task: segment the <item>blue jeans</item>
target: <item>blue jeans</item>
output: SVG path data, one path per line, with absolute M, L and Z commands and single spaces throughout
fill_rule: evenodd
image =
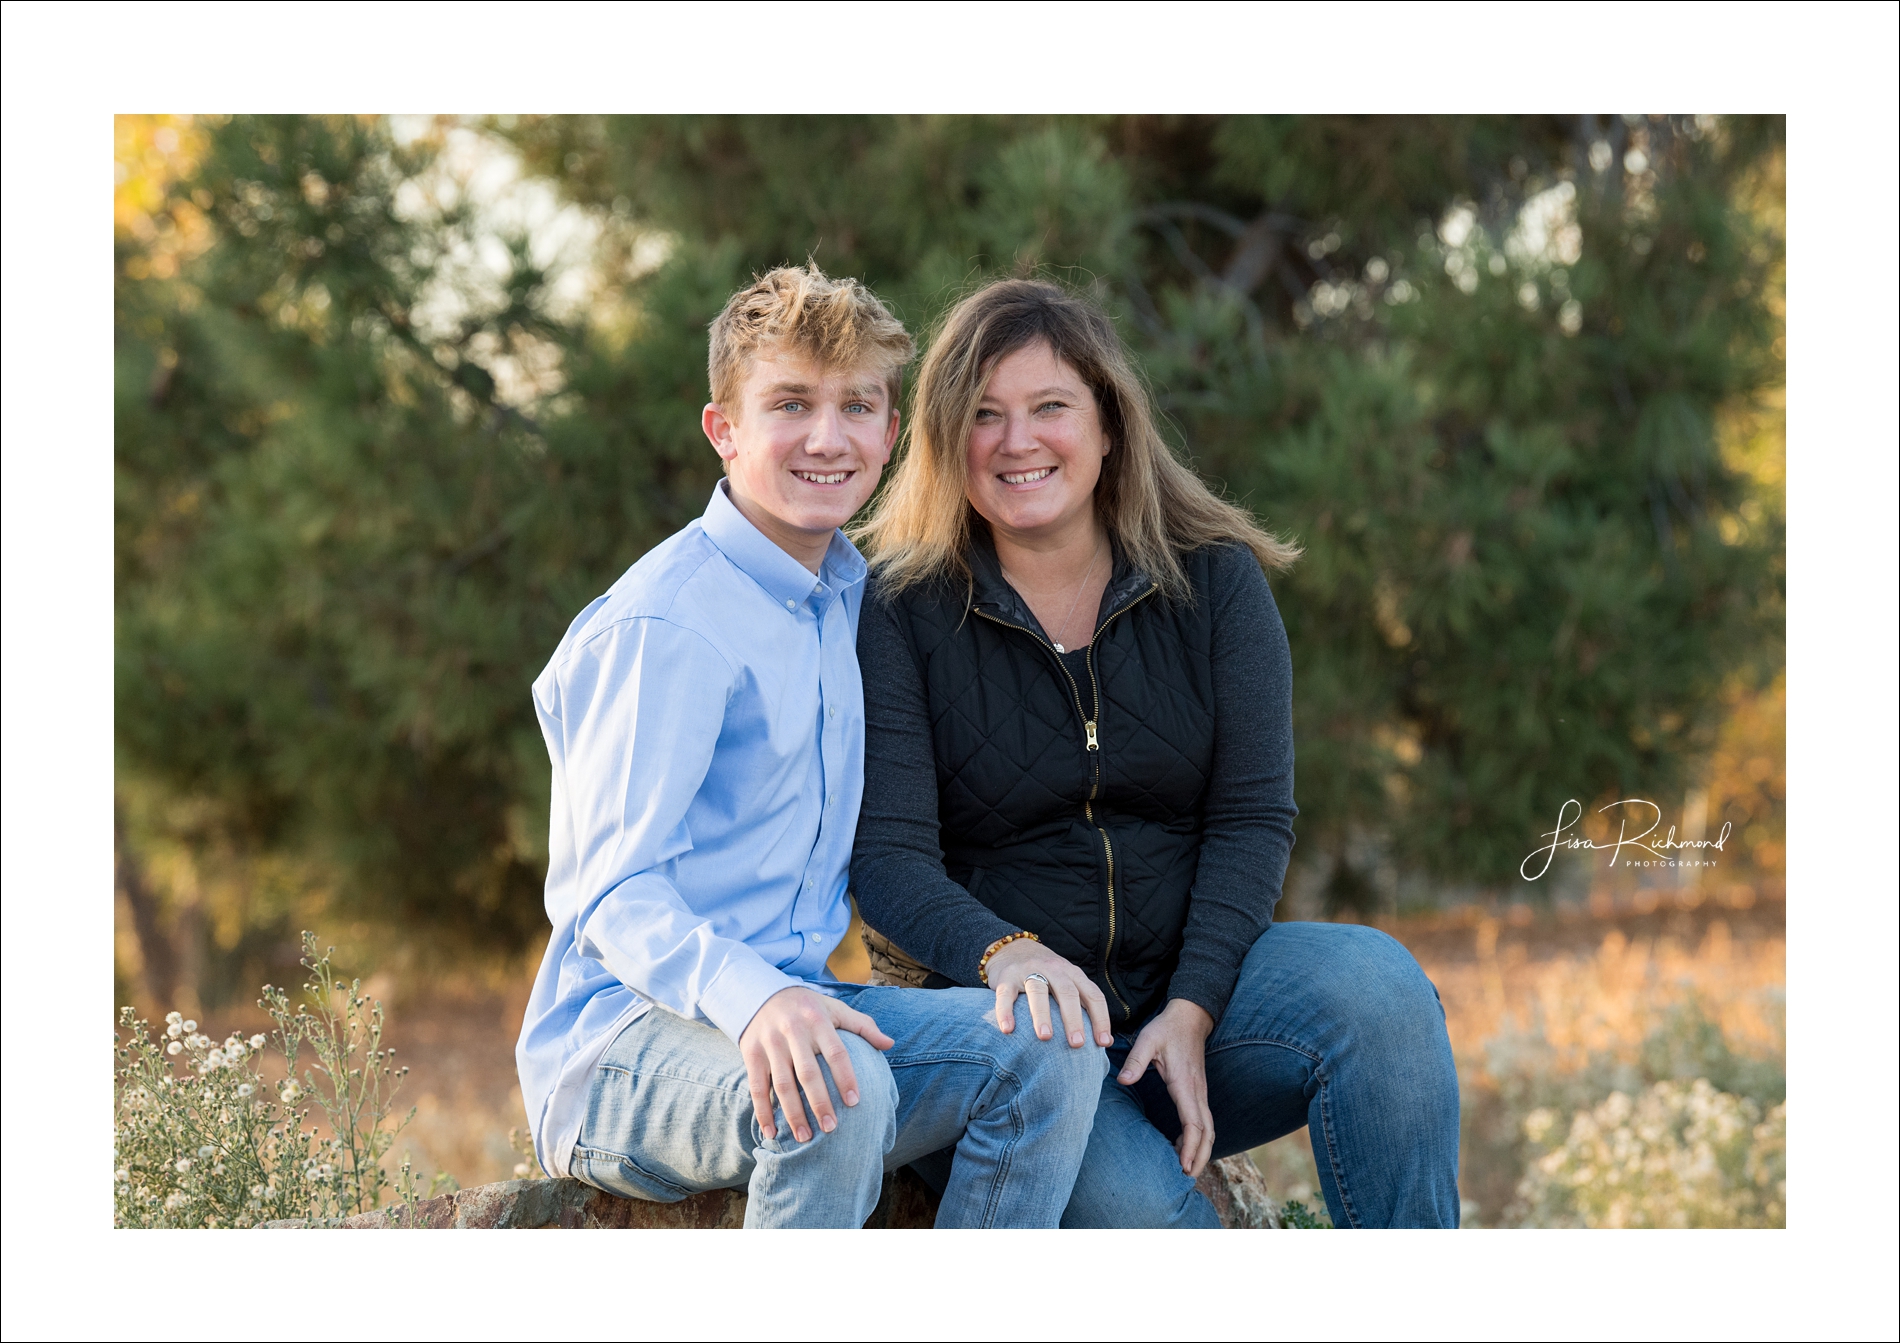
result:
M 840 1032 L 859 1083 L 860 1103 L 847 1108 L 821 1058 L 839 1126 L 800 1144 L 776 1109 L 777 1137 L 765 1138 L 755 1118 L 740 1050 L 721 1030 L 653 1007 L 614 1040 L 595 1073 L 586 1121 L 570 1164 L 574 1176 L 620 1196 L 670 1202 L 713 1188 L 747 1188 L 746 1227 L 860 1227 L 878 1204 L 883 1174 L 940 1149 L 955 1148 L 955 1170 L 943 1192 L 937 1227 L 1056 1227 L 1085 1152 L 1106 1062 L 1102 1048 L 1053 1048 L 1036 1039 L 1024 1001 L 1018 1003 L 1017 1030 L 1005 1036 L 993 1022 L 994 995 L 985 991 L 845 986 L 843 1001 L 872 1016 L 896 1045 L 881 1052 L 854 1034 Z
M 1206 1069 L 1216 1157 L 1245 1152 L 1307 1125 L 1326 1204 L 1336 1227 L 1457 1227 L 1459 1094 L 1443 1010 L 1434 987 L 1405 948 L 1383 932 L 1358 925 L 1292 922 L 1272 925 L 1249 950 L 1226 1012 L 1206 1043 Z M 1117 1038 L 1085 1159 L 1061 1223 L 1063 1227 L 1217 1227 L 1214 1209 L 1181 1170 L 1172 1142 L 1181 1128 L 1165 1086 L 1152 1067 L 1132 1089 L 1114 1081 L 1133 1039 Z

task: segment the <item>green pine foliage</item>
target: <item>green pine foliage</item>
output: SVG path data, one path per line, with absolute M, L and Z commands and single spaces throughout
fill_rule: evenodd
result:
M 1566 797 L 1675 796 L 1709 743 L 1721 684 L 1762 679 L 1780 658 L 1780 504 L 1724 453 L 1718 423 L 1779 388 L 1779 121 L 1705 118 L 684 118 L 513 119 L 472 128 L 309 117 L 202 122 L 203 151 L 168 191 L 208 220 L 210 245 L 162 276 L 122 237 L 117 278 L 117 719 L 121 803 L 135 851 L 183 833 L 250 873 L 284 862 L 341 909 L 445 947 L 517 948 L 538 928 L 549 780 L 526 690 L 571 617 L 648 548 L 700 512 L 718 469 L 699 433 L 707 321 L 747 274 L 804 258 L 867 280 L 920 332 L 966 289 L 994 274 L 1040 272 L 1095 292 L 1141 354 L 1182 453 L 1307 555 L 1274 585 L 1294 645 L 1302 862 L 1332 866 L 1338 900 L 1367 903 L 1366 852 L 1436 882 L 1503 887 Z M 466 164 L 479 146 L 522 178 L 498 206 Z M 297 915 L 258 896 L 252 921 L 281 935 Z

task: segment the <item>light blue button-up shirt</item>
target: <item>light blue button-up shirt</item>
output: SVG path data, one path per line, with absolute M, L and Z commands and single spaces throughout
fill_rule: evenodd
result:
M 847 872 L 862 793 L 864 720 L 855 638 L 866 565 L 842 534 L 835 534 L 817 577 L 761 533 L 732 504 L 721 481 L 702 517 L 651 551 L 575 619 L 532 692 L 553 767 L 546 907 L 553 931 L 533 988 L 516 1054 L 524 1100 L 541 1164 L 563 1176 L 581 1129 L 597 1062 L 619 1030 L 654 1006 L 715 1025 L 736 1042 L 765 999 L 789 986 L 833 983 L 825 962 L 848 928 Z

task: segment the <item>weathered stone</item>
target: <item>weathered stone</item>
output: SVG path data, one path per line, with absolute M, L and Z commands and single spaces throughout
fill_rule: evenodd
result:
M 1271 1196 L 1264 1178 L 1249 1155 L 1243 1153 L 1210 1162 L 1197 1181 L 1197 1186 L 1213 1205 L 1223 1227 L 1231 1229 L 1282 1229 L 1280 1206 Z
M 328 1225 L 349 1229 L 734 1229 L 743 1225 L 747 1197 L 742 1189 L 717 1190 L 694 1195 L 673 1204 L 623 1199 L 571 1179 L 552 1180 L 510 1180 L 355 1216 Z M 1250 1158 L 1242 1155 L 1211 1163 L 1197 1183 L 1213 1204 L 1225 1228 L 1279 1228 L 1280 1212 Z M 907 1168 L 885 1178 L 881 1199 L 865 1224 L 868 1229 L 929 1229 L 933 1224 L 940 1199 Z M 303 1229 L 326 1224 L 284 1219 L 263 1224 L 265 1229 Z

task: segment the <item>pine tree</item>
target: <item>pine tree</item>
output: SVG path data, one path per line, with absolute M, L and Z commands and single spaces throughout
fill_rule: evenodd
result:
M 1436 881 L 1503 887 L 1564 798 L 1676 792 L 1709 745 L 1722 684 L 1763 679 L 1780 659 L 1780 499 L 1753 483 L 1717 429 L 1724 415 L 1763 404 L 1780 383 L 1779 120 L 1679 118 L 553 118 L 409 133 L 383 122 L 268 117 L 203 124 L 123 234 L 118 257 L 118 729 L 121 797 L 135 849 L 178 839 L 236 855 L 227 961 L 280 929 L 300 889 L 446 945 L 518 946 L 539 924 L 548 774 L 525 691 L 572 615 L 648 547 L 699 513 L 718 471 L 698 432 L 706 322 L 747 274 L 805 257 L 868 281 L 920 332 L 968 287 L 995 273 L 1045 273 L 1101 296 L 1141 356 L 1185 457 L 1308 553 L 1275 587 L 1295 650 L 1301 861 L 1331 869 L 1336 900 L 1365 902 L 1367 854 Z M 570 256 L 554 257 L 556 229 L 482 207 L 454 169 L 476 139 L 519 156 L 527 205 L 564 221 Z

